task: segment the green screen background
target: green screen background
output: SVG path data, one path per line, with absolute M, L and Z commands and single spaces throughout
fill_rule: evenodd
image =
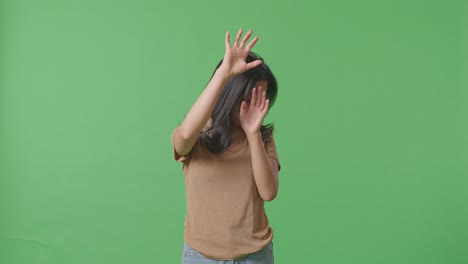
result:
M 468 145 L 467 38 L 468 12 L 462 1 L 234 1 L 58 1 L 1 0 L 0 5 L 0 263 L 180 263 L 185 213 L 185 188 L 180 164 L 174 161 L 170 137 L 173 128 L 180 123 L 207 83 L 215 66 L 224 54 L 224 34 L 228 29 L 234 36 L 238 28 L 253 29 L 260 39 L 253 50 L 263 56 L 276 75 L 279 83 L 278 99 L 266 119 L 276 124 L 275 138 L 281 165 L 279 195 L 265 206 L 274 232 L 276 263 L 398 263 L 425 264 L 468 263 Z

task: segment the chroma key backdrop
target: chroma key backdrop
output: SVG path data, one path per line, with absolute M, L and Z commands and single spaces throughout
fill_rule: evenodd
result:
M 184 179 L 181 164 L 174 160 L 170 134 L 179 125 L 207 84 L 216 65 L 223 56 L 225 31 L 230 31 L 232 41 L 238 29 L 251 30 L 260 38 L 252 51 L 261 55 L 277 77 L 279 86 L 278 99 L 264 121 L 275 123 L 275 139 L 281 166 L 278 197 L 265 205 L 274 236 L 275 263 L 367 264 L 468 264 L 468 37 L 468 8 L 464 1 L 439 0 L 349 1 L 229 1 L 0 0 L 0 264 L 80 264 L 181 263 L 186 203 Z

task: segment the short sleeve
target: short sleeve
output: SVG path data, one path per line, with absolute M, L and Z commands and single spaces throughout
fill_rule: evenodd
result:
M 265 149 L 267 153 L 268 157 L 276 160 L 278 164 L 278 171 L 280 171 L 281 167 L 280 161 L 279 160 L 277 151 L 276 146 L 273 135 L 272 134 L 270 138 L 270 142 L 266 143 L 265 144 Z
M 188 160 L 192 152 L 192 151 L 191 151 L 185 155 L 182 155 L 177 152 L 175 148 L 174 139 L 174 135 L 177 128 L 177 126 L 172 132 L 171 137 L 171 141 L 173 150 L 174 160 L 179 162 L 183 163 Z M 191 149 L 193 150 L 193 148 Z

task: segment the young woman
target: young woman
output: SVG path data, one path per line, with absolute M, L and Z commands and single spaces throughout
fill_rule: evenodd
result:
M 182 123 L 173 130 L 171 138 L 173 146 L 175 160 L 181 162 L 185 180 L 187 209 L 185 224 L 182 263 L 217 263 L 221 261 L 232 260 L 228 263 L 273 263 L 273 231 L 264 210 L 264 202 L 273 200 L 278 192 L 278 173 L 280 166 L 273 136 L 273 124 L 262 125 L 263 119 L 274 102 L 277 94 L 277 82 L 269 68 L 258 55 L 250 51 L 257 41 L 257 36 L 246 46 L 248 40 L 253 33 L 250 29 L 241 41 L 242 29 L 240 29 L 231 47 L 229 31 L 226 35 L 225 40 L 226 49 L 224 57 L 217 66 L 207 86 L 193 105 Z

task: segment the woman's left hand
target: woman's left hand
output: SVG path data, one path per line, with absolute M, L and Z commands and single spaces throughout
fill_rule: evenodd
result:
M 266 99 L 266 91 L 263 90 L 261 86 L 252 88 L 252 92 L 250 104 L 242 100 L 239 119 L 242 128 L 247 135 L 253 135 L 259 132 L 264 118 L 268 110 L 269 106 L 269 99 Z

